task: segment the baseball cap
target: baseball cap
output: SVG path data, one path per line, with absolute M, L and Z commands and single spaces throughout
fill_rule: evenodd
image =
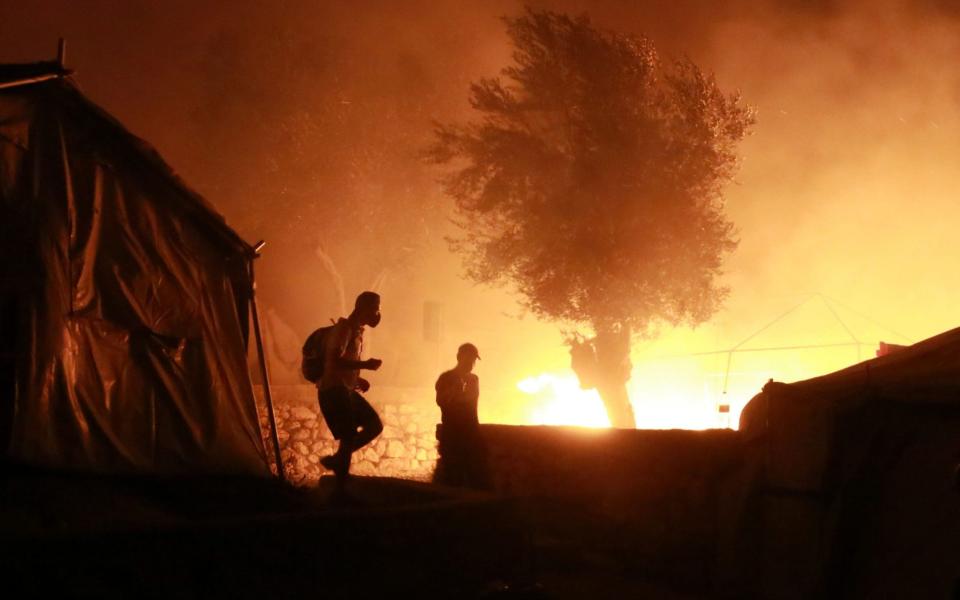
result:
M 480 359 L 479 351 L 475 345 L 471 343 L 465 343 L 460 345 L 458 349 L 458 354 L 466 354 L 474 356 L 478 359 Z

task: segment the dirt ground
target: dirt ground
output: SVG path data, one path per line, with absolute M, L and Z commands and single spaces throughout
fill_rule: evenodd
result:
M 336 493 L 331 478 L 323 478 L 316 488 L 291 489 L 271 481 L 238 479 L 168 480 L 83 476 L 7 468 L 2 486 L 0 524 L 2 575 L 14 597 L 181 598 L 349 598 L 412 595 L 419 598 L 663 598 L 667 600 L 703 598 L 694 585 L 682 590 L 623 554 L 625 541 L 611 538 L 600 523 L 559 508 L 417 482 L 371 477 L 353 477 L 346 495 Z

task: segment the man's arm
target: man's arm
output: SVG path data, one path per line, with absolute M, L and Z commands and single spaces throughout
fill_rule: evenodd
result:
M 447 378 L 442 374 L 435 384 L 436 396 L 436 404 L 442 408 L 445 408 L 449 401 L 451 395 L 451 391 Z
M 381 359 L 372 358 L 364 360 L 357 360 L 347 359 L 340 355 L 335 358 L 336 363 L 338 368 L 345 369 L 357 369 L 376 370 L 383 364 Z
M 464 390 L 464 396 L 466 400 L 475 403 L 478 401 L 479 395 L 479 378 L 474 374 L 470 374 L 465 383 Z
M 342 326 L 335 330 L 336 335 L 333 360 L 336 367 L 343 370 L 363 369 L 370 370 L 378 370 L 382 363 L 382 360 L 373 358 L 365 360 L 358 360 L 345 358 L 345 354 L 349 343 L 349 339 L 351 332 L 350 328 L 346 326 Z

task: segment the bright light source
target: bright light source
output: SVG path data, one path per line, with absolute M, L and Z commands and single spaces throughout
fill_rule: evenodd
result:
M 603 403 L 595 390 L 582 390 L 575 375 L 571 373 L 544 373 L 521 381 L 516 385 L 519 390 L 534 397 L 534 407 L 530 412 L 529 423 L 537 425 L 567 425 L 589 427 L 609 427 L 610 423 Z

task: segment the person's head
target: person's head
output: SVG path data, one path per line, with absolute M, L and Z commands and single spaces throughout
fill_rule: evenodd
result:
M 458 348 L 457 359 L 458 367 L 467 371 L 468 372 L 472 371 L 475 365 L 476 361 L 480 359 L 479 352 L 476 346 L 471 343 L 464 343 Z
M 352 315 L 360 325 L 375 327 L 379 324 L 381 318 L 380 307 L 380 295 L 371 291 L 365 291 L 356 297 L 354 310 Z

